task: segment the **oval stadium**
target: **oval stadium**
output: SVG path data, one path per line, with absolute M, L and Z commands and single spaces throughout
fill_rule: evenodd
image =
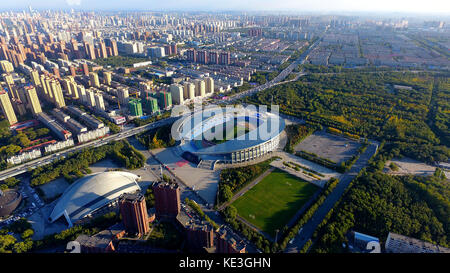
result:
M 210 160 L 225 163 L 237 163 L 252 160 L 265 155 L 278 147 L 280 136 L 285 126 L 284 120 L 277 115 L 269 112 L 260 112 L 247 108 L 228 108 L 225 112 L 225 108 L 213 108 L 195 112 L 184 117 L 177 121 L 174 125 L 180 141 L 180 146 L 183 151 L 183 157 L 191 161 Z
M 140 177 L 132 173 L 120 171 L 112 171 L 108 172 L 96 173 L 88 175 L 76 181 L 67 188 L 59 199 L 49 217 L 49 221 L 53 222 L 64 216 L 70 226 L 74 223 L 101 208 L 117 200 L 121 194 L 133 192 L 141 190 L 137 183 Z

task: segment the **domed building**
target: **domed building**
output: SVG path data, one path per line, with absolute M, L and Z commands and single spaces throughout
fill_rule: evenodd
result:
M 137 182 L 141 177 L 132 173 L 120 171 L 113 171 L 111 172 L 106 172 L 90 174 L 76 181 L 68 187 L 59 199 L 49 217 L 49 221 L 53 222 L 64 216 L 70 227 L 75 222 L 87 216 L 109 204 L 117 201 L 121 194 L 135 192 L 141 190 Z
M 10 215 L 19 205 L 22 199 L 22 197 L 20 193 L 16 191 L 13 190 L 3 191 L 0 190 L 0 217 L 2 217 Z

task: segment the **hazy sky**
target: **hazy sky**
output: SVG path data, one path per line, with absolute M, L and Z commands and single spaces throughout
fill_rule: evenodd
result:
M 46 0 L 1 0 L 0 9 L 8 9 L 27 8 L 30 4 L 33 8 L 40 9 L 47 9 L 52 8 L 56 9 L 73 7 L 74 9 L 93 10 L 195 10 L 200 11 L 223 10 L 244 10 L 255 11 L 259 10 L 270 11 L 318 11 L 322 12 L 349 11 L 392 12 L 417 13 L 446 13 L 450 15 L 450 0 L 155 0 Z

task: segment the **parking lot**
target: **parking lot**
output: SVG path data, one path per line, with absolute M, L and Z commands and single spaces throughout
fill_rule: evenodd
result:
M 358 149 L 361 145 L 359 142 L 343 137 L 327 133 L 324 131 L 318 131 L 311 135 L 306 138 L 301 142 L 294 147 L 295 151 L 304 151 L 315 154 L 320 157 L 328 159 L 338 164 L 347 160 L 351 158 L 355 153 L 356 155 Z

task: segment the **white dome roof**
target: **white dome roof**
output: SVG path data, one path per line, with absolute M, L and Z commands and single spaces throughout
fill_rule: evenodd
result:
M 119 171 L 115 171 L 111 172 L 106 172 L 90 174 L 76 181 L 68 187 L 58 201 L 48 219 L 53 222 L 65 214 L 66 217 L 70 223 L 78 220 L 84 217 L 93 211 L 102 207 L 119 197 L 121 194 L 129 192 L 134 192 L 141 189 L 136 182 L 140 177 L 132 173 Z

